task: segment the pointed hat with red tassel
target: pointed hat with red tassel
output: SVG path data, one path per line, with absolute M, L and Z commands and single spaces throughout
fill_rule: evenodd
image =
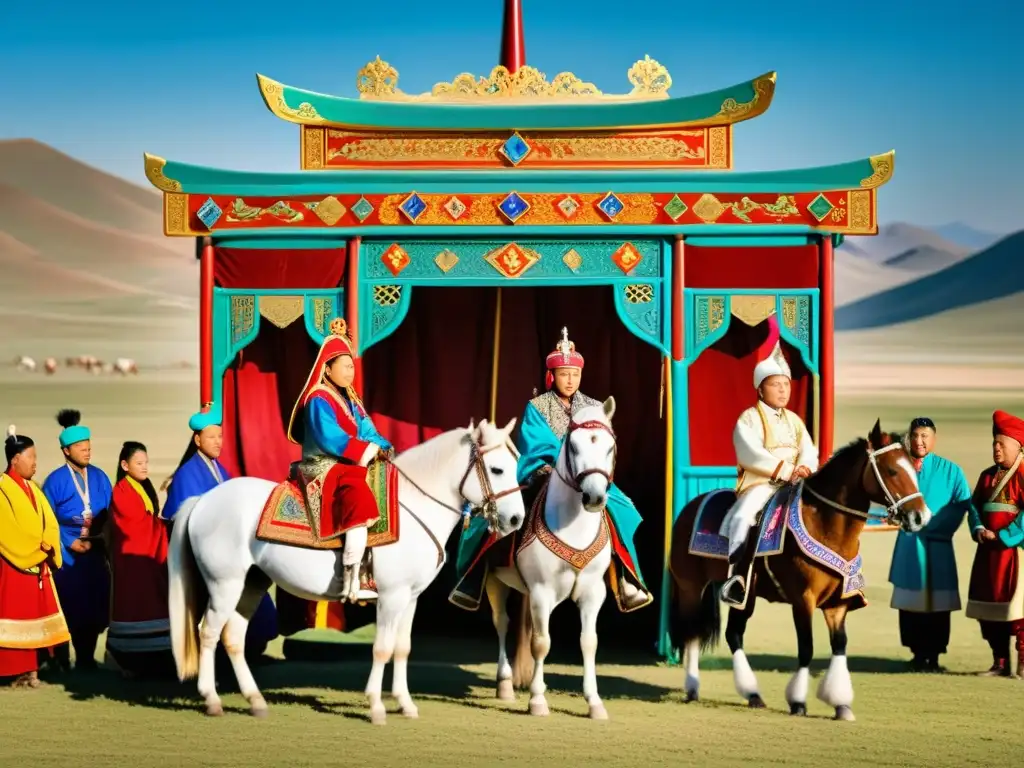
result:
M 782 352 L 780 342 L 780 333 L 776 316 L 772 314 L 767 320 L 769 327 L 769 333 L 768 337 L 758 350 L 758 357 L 760 361 L 755 367 L 753 380 L 755 389 L 759 388 L 763 381 L 771 376 L 782 375 L 792 379 L 791 370 Z

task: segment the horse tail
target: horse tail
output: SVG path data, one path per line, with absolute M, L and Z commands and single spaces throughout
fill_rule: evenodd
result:
M 517 625 L 515 651 L 512 666 L 513 675 L 512 680 L 514 688 L 520 690 L 526 688 L 533 679 L 535 668 L 532 647 L 533 621 L 529 595 L 523 594 L 519 603 L 519 608 L 516 620 Z
M 681 651 L 693 640 L 699 640 L 701 651 L 713 650 L 717 645 L 721 634 L 721 613 L 718 586 L 708 578 L 702 559 L 689 553 L 688 546 L 698 509 L 708 494 L 702 494 L 686 504 L 673 527 L 669 570 L 669 614 L 668 631 L 672 644 Z
M 199 671 L 200 642 L 198 625 L 207 597 L 205 586 L 196 561 L 188 529 L 190 516 L 201 497 L 186 499 L 175 516 L 168 551 L 169 598 L 169 618 L 172 648 L 179 678 L 183 681 L 196 677 Z

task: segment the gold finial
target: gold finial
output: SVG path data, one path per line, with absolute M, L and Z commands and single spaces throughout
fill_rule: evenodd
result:
M 298 108 L 293 108 L 288 105 L 284 97 L 284 85 L 261 74 L 257 73 L 257 79 L 261 94 L 268 108 L 276 116 L 287 121 L 302 124 L 317 124 L 326 122 L 309 102 L 302 102 Z
M 672 84 L 672 79 L 666 68 L 647 54 L 644 59 L 635 62 L 628 71 L 627 76 L 634 87 L 631 96 L 660 94 L 667 93 Z
M 895 156 L 895 150 L 891 150 L 881 155 L 873 156 L 868 159 L 870 163 L 873 171 L 872 175 L 860 181 L 860 186 L 867 189 L 876 188 L 884 184 L 890 180 L 894 172 Z
M 388 97 L 400 93 L 397 88 L 398 78 L 398 73 L 396 69 L 378 55 L 375 60 L 370 62 L 360 69 L 357 75 L 357 88 L 361 96 L 376 98 Z
M 562 354 L 564 362 L 568 363 L 570 360 L 570 356 L 574 349 L 573 343 L 569 340 L 568 335 L 567 327 L 563 327 L 561 330 L 561 339 L 556 348 Z

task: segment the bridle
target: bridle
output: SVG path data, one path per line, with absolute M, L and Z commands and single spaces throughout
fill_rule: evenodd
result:
M 873 450 L 867 447 L 867 463 L 862 474 L 862 482 L 868 466 L 872 469 L 877 483 L 886 499 L 886 522 L 894 525 L 901 512 L 901 508 L 908 502 L 918 498 L 923 498 L 923 494 L 919 491 L 897 498 L 892 492 L 884 481 L 878 463 L 878 457 L 883 454 L 903 447 L 901 442 L 893 442 L 880 448 Z M 841 511 L 865 520 L 869 519 L 870 515 L 869 511 L 862 511 L 847 507 L 823 496 L 815 490 L 804 479 L 803 487 L 819 500 Z
M 469 462 L 458 487 L 458 493 L 463 501 L 471 507 L 466 519 L 479 515 L 486 521 L 492 531 L 496 529 L 498 521 L 498 501 L 505 497 L 522 491 L 526 486 L 518 485 L 498 493 L 493 490 L 484 460 L 485 455 L 497 449 L 507 448 L 514 457 L 518 454 L 513 444 L 507 438 L 504 442 L 482 448 L 474 442 L 471 447 Z M 463 510 L 457 509 L 426 492 L 406 473 L 388 458 L 383 460 L 393 465 L 398 473 L 426 498 L 461 517 L 465 516 Z M 475 469 L 483 497 L 477 505 L 466 496 L 464 486 Z
M 614 469 L 617 458 L 617 439 L 611 426 L 598 420 L 592 420 L 580 423 L 571 420 L 563 441 L 565 447 L 564 452 L 566 469 L 568 473 L 568 477 L 561 472 L 560 463 L 556 463 L 556 470 L 560 478 L 564 483 L 575 491 L 582 492 L 581 483 L 587 477 L 594 474 L 598 474 L 605 478 L 609 486 L 613 483 Z M 608 472 L 599 468 L 588 469 L 581 472 L 576 472 L 574 464 L 570 441 L 571 435 L 578 429 L 597 429 L 605 431 L 612 437 L 613 445 L 612 470 Z

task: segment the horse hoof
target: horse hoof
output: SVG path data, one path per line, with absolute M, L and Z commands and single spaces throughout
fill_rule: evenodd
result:
M 807 710 L 806 703 L 790 703 L 790 714 L 796 716 L 807 716 Z
M 538 716 L 549 716 L 549 709 L 546 700 L 542 697 L 539 698 L 531 699 L 529 705 L 529 711 L 531 715 Z
M 608 712 L 603 704 L 597 704 L 595 705 L 591 705 L 589 709 L 589 717 L 593 720 L 608 720 L 609 718 Z
M 386 716 L 386 711 L 371 711 L 370 716 L 370 720 L 372 725 L 378 725 L 382 726 L 386 724 L 387 717 Z
M 414 706 L 408 707 L 403 707 L 401 711 L 403 716 L 410 719 L 418 719 L 419 715 L 418 708 Z
M 206 707 L 205 714 L 210 717 L 221 717 L 224 713 L 223 708 L 221 703 L 218 702 L 213 704 L 208 704 Z
M 762 709 L 767 708 L 762 698 L 759 694 L 754 694 L 749 697 L 748 702 L 748 707 L 752 709 Z
M 856 720 L 851 707 L 847 706 L 840 706 L 835 709 L 834 720 L 841 721 L 847 721 L 851 722 Z
M 265 704 L 260 707 L 255 707 L 255 706 L 251 708 L 251 714 L 254 718 L 261 719 L 267 718 L 269 714 L 269 710 Z
M 496 699 L 503 701 L 515 701 L 516 698 L 513 685 L 510 679 L 499 680 L 497 684 Z
M 685 703 L 692 703 L 699 702 L 699 692 L 696 690 L 687 690 L 685 694 Z

